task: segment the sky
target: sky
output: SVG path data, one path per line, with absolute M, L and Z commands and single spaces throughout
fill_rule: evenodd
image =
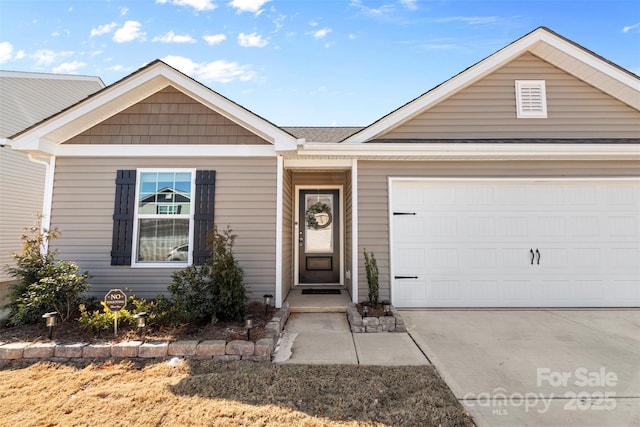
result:
M 538 27 L 545 26 L 636 74 L 640 74 L 640 1 L 635 0 L 284 0 L 45 0 L 0 0 L 0 70 L 90 75 L 99 76 L 108 86 L 156 59 L 160 59 L 255 113 L 280 126 L 365 126 L 394 110 Z

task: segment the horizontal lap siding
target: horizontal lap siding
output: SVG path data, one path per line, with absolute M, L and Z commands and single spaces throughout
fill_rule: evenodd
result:
M 172 87 L 167 87 L 161 91 L 117 114 L 64 143 L 67 144 L 238 144 L 253 145 L 270 144 L 267 141 L 257 136 L 250 131 L 215 112 Z
M 92 292 L 101 295 L 113 287 L 132 289 L 132 293 L 145 297 L 152 297 L 159 293 L 166 292 L 167 285 L 171 283 L 171 274 L 177 269 L 165 268 L 133 268 L 126 266 L 111 266 L 110 261 L 116 170 L 121 169 L 154 168 L 191 168 L 216 170 L 215 222 L 221 230 L 229 225 L 237 236 L 234 249 L 237 258 L 245 273 L 245 282 L 252 298 L 262 297 L 265 292 L 275 292 L 275 217 L 276 195 L 276 158 L 232 158 L 214 159 L 192 158 L 166 159 L 76 158 L 57 158 L 52 213 L 52 225 L 61 228 L 61 237 L 52 245 L 60 250 L 59 258 L 78 262 L 82 270 L 88 270 L 91 275 Z
M 25 228 L 33 225 L 42 211 L 45 171 L 44 166 L 29 161 L 27 155 L 5 147 L 0 149 L 0 280 L 0 284 L 14 279 L 3 269 L 7 265 L 13 265 L 12 253 L 19 253 L 22 246 L 21 236 Z
M 450 97 L 421 114 L 378 138 L 383 139 L 397 139 L 536 138 L 636 138 L 640 136 L 640 112 L 529 53 L 523 55 L 484 78 Z M 545 80 L 548 118 L 516 118 L 515 80 Z
M 487 178 L 502 177 L 506 178 L 553 177 L 571 178 L 616 177 L 640 177 L 640 169 L 637 162 L 630 161 L 576 162 L 428 162 L 421 161 L 409 162 L 392 162 L 358 161 L 358 271 L 359 276 L 358 285 L 360 299 L 366 298 L 368 292 L 363 253 L 364 248 L 374 253 L 378 262 L 380 282 L 380 299 L 390 298 L 389 253 L 388 177 L 472 178 L 477 177 Z

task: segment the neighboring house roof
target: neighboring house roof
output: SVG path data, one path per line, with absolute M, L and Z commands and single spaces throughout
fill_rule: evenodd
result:
M 156 60 L 126 77 L 116 82 L 90 97 L 11 137 L 14 147 L 26 151 L 36 151 L 54 154 L 58 145 L 167 87 L 172 86 L 212 110 L 275 145 L 277 150 L 295 150 L 297 143 L 296 138 L 274 124 L 259 116 L 161 61 Z
M 357 133 L 345 139 L 343 143 L 360 143 L 384 138 L 384 134 L 408 121 L 456 93 L 478 81 L 520 55 L 528 52 L 600 90 L 637 110 L 640 110 L 640 77 L 618 66 L 585 48 L 561 36 L 545 27 L 540 27 L 434 88 L 380 119 Z
M 33 125 L 83 99 L 105 87 L 100 77 L 8 71 L 0 70 L 0 119 L 0 138 L 6 138 Z
M 363 129 L 363 127 L 283 127 L 283 129 L 300 139 L 304 139 L 309 142 L 325 142 L 334 143 L 339 142 L 359 131 Z

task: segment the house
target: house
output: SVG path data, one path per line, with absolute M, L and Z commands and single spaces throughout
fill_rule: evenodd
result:
M 22 244 L 20 238 L 25 227 L 33 225 L 38 215 L 43 212 L 43 204 L 45 176 L 47 169 L 44 158 L 34 152 L 30 160 L 28 154 L 10 149 L 11 141 L 7 138 L 20 131 L 83 99 L 105 86 L 99 77 L 6 71 L 0 71 L 0 198 L 1 202 L 0 207 L 0 299 L 12 279 L 3 268 L 7 265 L 13 265 L 11 254 L 20 251 Z
M 278 307 L 295 287 L 329 284 L 342 286 L 356 303 L 367 298 L 363 250 L 375 253 L 380 271 L 380 297 L 400 307 L 587 307 L 640 306 L 640 78 L 629 72 L 542 26 L 365 128 L 281 128 L 157 60 L 81 102 L 12 137 L 14 149 L 52 159 L 48 187 L 53 194 L 47 215 L 64 233 L 55 244 L 64 258 L 76 261 L 92 274 L 92 290 L 101 295 L 111 288 L 127 288 L 146 298 L 165 291 L 174 271 L 192 263 L 201 264 L 207 255 L 204 237 L 213 226 L 233 228 L 236 255 L 244 270 L 249 297 L 273 293 Z M 185 257 L 148 259 L 140 253 L 175 244 L 189 247 Z M 154 192 L 179 195 L 190 202 L 179 211 L 145 199 Z

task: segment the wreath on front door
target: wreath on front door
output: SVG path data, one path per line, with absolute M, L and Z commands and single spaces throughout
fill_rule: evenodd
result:
M 321 202 L 317 202 L 309 207 L 306 211 L 305 214 L 307 225 L 310 228 L 315 230 L 327 228 L 332 222 L 332 216 L 330 207 L 326 204 Z

